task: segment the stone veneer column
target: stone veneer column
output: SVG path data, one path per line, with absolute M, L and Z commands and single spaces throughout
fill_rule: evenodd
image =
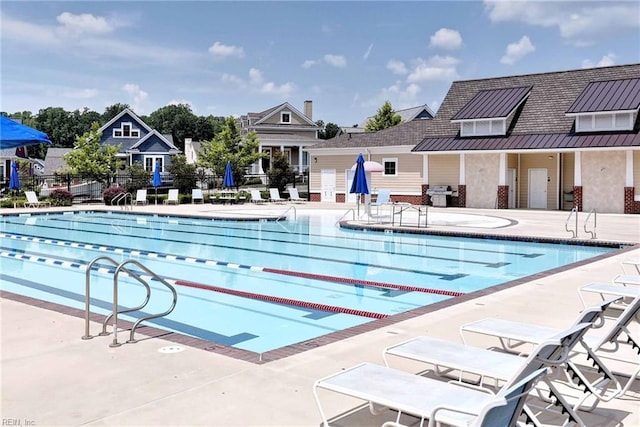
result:
M 634 193 L 635 187 L 624 187 L 624 214 L 632 214 L 637 213 L 635 206 Z
M 458 207 L 466 207 L 466 185 L 459 185 L 458 188 Z
M 574 186 L 573 189 L 573 207 L 576 207 L 579 212 L 583 211 L 583 203 L 582 198 L 583 196 L 582 191 L 583 187 L 581 186 Z
M 497 209 L 507 209 L 508 207 L 508 198 L 509 186 L 505 185 L 499 185 L 498 187 L 498 191 L 497 198 L 498 196 L 497 205 Z
M 421 204 L 426 206 L 428 205 L 430 201 L 430 197 L 428 196 L 427 191 L 429 189 L 429 185 L 427 184 L 422 184 L 421 187 Z

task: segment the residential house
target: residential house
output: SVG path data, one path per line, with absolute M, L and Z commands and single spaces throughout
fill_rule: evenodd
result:
M 256 133 L 259 144 L 259 150 L 267 155 L 266 157 L 252 166 L 249 173 L 261 175 L 270 169 L 271 161 L 276 151 L 285 153 L 293 170 L 299 173 L 305 172 L 309 165 L 308 156 L 304 149 L 318 142 L 317 136 L 320 128 L 312 121 L 312 101 L 305 101 L 303 111 L 301 112 L 286 102 L 258 113 L 249 113 L 239 118 L 239 127 L 242 135 L 252 131 Z
M 433 118 L 435 114 L 430 107 L 425 104 L 414 107 L 395 111 L 396 114 L 400 116 L 402 120 L 401 123 L 408 122 L 414 120 L 424 120 Z M 365 132 L 367 124 L 375 116 L 368 116 L 365 120 L 358 124 L 351 126 L 344 126 L 340 127 L 340 133 L 360 133 Z
M 48 147 L 45 159 L 45 175 L 52 175 L 58 172 L 68 170 L 68 167 L 63 157 L 74 149 L 71 148 Z
M 427 190 L 434 185 L 450 186 L 457 195 L 453 204 L 461 207 L 569 210 L 576 206 L 577 210 L 619 213 L 640 213 L 640 167 L 640 121 L 638 117 L 640 106 L 640 64 L 625 65 L 454 82 L 433 120 L 418 122 L 425 125 L 411 134 L 413 121 L 377 133 L 335 137 L 329 145 L 308 150 L 314 158 L 310 182 L 311 199 L 322 200 L 325 185 L 331 183 L 331 171 L 342 173 L 355 159 L 355 151 L 365 152 L 379 162 L 401 152 L 413 142 L 414 162 L 399 156 L 394 177 L 386 174 L 372 176 L 373 186 L 391 188 L 394 200 L 404 200 L 423 204 L 429 201 Z M 346 181 L 335 180 L 337 191 Z
M 153 171 L 157 161 L 160 166 L 161 173 L 166 173 L 166 167 L 171 164 L 170 156 L 182 153 L 174 144 L 171 135 L 163 135 L 149 126 L 129 109 L 125 109 L 98 130 L 102 133 L 101 144 L 120 145 L 118 157 L 124 160 L 126 167 L 140 161 L 147 171 Z

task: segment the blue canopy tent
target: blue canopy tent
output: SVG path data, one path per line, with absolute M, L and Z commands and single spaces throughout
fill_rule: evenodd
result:
M 52 144 L 47 135 L 44 133 L 10 119 L 4 116 L 0 116 L 0 149 L 9 149 L 18 147 L 43 143 L 48 144 Z
M 360 153 L 357 159 L 355 172 L 351 188 L 349 193 L 354 193 L 358 194 L 357 204 L 358 212 L 358 218 L 360 215 L 360 201 L 361 195 L 370 193 L 368 188 L 366 174 L 364 166 L 365 162 L 363 155 Z
M 15 190 L 15 191 L 19 190 L 21 184 L 20 181 L 19 174 L 18 165 L 16 161 L 12 161 L 11 166 L 10 178 L 9 187 L 10 190 Z
M 152 184 L 155 189 L 155 203 L 157 206 L 157 188 L 162 185 L 162 182 L 160 172 L 160 168 L 159 161 L 156 161 L 153 173 L 153 180 Z
M 223 182 L 223 186 L 226 187 L 231 188 L 235 186 L 233 175 L 232 166 L 230 161 L 228 161 L 226 165 Z

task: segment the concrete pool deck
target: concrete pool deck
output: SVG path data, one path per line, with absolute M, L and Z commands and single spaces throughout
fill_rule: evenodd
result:
M 81 319 L 4 298 L 0 299 L 2 325 L 1 346 L 1 413 L 4 425 L 136 425 L 285 426 L 318 426 L 321 420 L 311 390 L 315 380 L 364 361 L 383 364 L 381 353 L 385 347 L 419 335 L 428 335 L 460 342 L 458 330 L 462 324 L 487 317 L 499 317 L 561 327 L 568 326 L 583 307 L 576 291 L 581 285 L 595 281 L 608 282 L 624 272 L 620 261 L 628 259 L 640 260 L 640 246 L 617 254 L 548 275 L 537 276 L 522 284 L 479 296 L 426 314 L 267 363 L 257 364 L 186 346 L 178 347 L 175 343 L 158 338 L 142 339 L 137 343 L 110 349 L 110 336 L 83 341 L 83 323 Z M 431 208 L 430 214 L 451 219 L 450 223 L 430 226 L 431 230 L 559 239 L 571 238 L 564 227 L 568 212 Z M 133 207 L 135 212 L 231 216 L 243 211 L 247 215 L 268 215 L 281 213 L 293 206 L 300 215 L 304 209 L 317 215 L 331 209 L 332 219 L 351 208 L 343 204 L 308 203 L 299 205 L 231 206 L 210 205 L 148 206 Z M 640 426 L 640 382 L 636 382 L 626 397 L 600 404 L 594 413 L 580 413 L 589 426 Z M 356 400 L 329 392 L 321 394 L 328 417 L 349 413 L 331 424 L 335 426 L 358 426 L 381 425 L 390 414 L 374 417 Z M 597 241 L 635 243 L 640 242 L 640 217 L 636 215 L 597 214 Z M 30 209 L 1 209 L 2 214 L 45 211 Z M 393 365 L 417 372 L 415 364 L 399 361 Z M 581 229 L 587 213 L 581 213 L 579 239 L 591 240 Z M 486 347 L 496 343 L 476 337 L 473 344 Z M 99 210 L 106 207 L 96 205 L 71 208 Z M 510 225 L 487 226 L 488 223 L 503 224 L 494 218 L 506 219 Z M 469 221 L 468 215 L 475 215 L 475 223 Z M 92 324 L 92 332 L 100 328 Z

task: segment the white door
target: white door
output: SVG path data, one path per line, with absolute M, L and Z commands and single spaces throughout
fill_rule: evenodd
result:
M 509 186 L 508 195 L 508 209 L 516 209 L 516 176 L 515 169 L 509 168 L 507 172 L 507 181 Z
M 345 171 L 346 175 L 346 181 L 345 179 L 346 185 L 345 191 L 346 197 L 346 203 L 356 204 L 357 200 L 357 194 L 355 193 L 350 193 L 351 188 L 355 174 L 355 173 L 356 172 L 349 169 Z
M 321 202 L 335 202 L 336 200 L 335 190 L 336 190 L 336 169 L 321 169 Z
M 529 194 L 528 207 L 534 209 L 547 209 L 547 181 L 548 173 L 546 168 L 540 168 L 538 169 L 529 169 L 529 187 L 528 185 Z

